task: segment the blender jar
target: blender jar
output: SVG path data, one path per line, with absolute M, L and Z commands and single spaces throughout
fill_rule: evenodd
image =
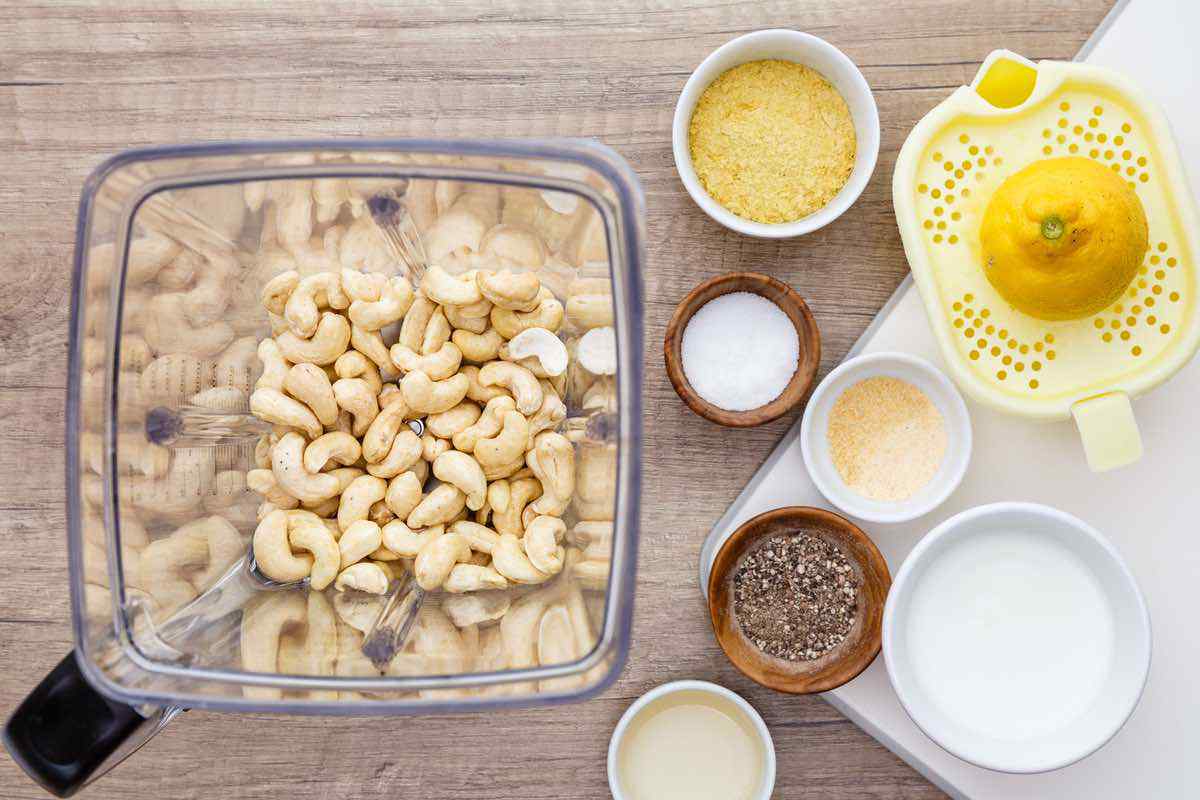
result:
M 118 155 L 96 170 L 84 187 L 77 228 L 67 418 L 68 541 L 76 648 L 30 696 L 5 727 L 5 743 L 21 765 L 51 791 L 66 796 L 121 760 L 183 708 L 334 714 L 430 713 L 567 702 L 595 695 L 615 679 L 628 655 L 640 494 L 643 199 L 636 177 L 619 155 L 595 142 L 568 140 L 494 142 L 396 140 L 224 144 L 139 150 Z M 536 273 L 571 359 L 566 374 L 548 379 L 566 411 L 541 419 L 573 444 L 573 495 L 562 511 L 561 572 L 542 583 L 467 593 L 427 592 L 400 652 L 381 669 L 362 653 L 363 634 L 381 613 L 382 596 L 351 590 L 273 587 L 255 579 L 247 552 L 263 515 L 287 505 L 270 484 L 270 446 L 284 431 L 251 414 L 249 399 L 272 357 L 259 346 L 288 325 L 263 307 L 263 288 L 280 273 L 377 273 L 418 279 L 377 220 L 388 203 L 414 227 L 427 261 L 453 274 L 500 267 Z M 372 335 L 356 330 L 348 347 L 364 354 L 358 375 L 394 384 L 401 373 L 386 358 L 403 325 L 395 322 Z M 515 525 L 541 485 L 524 471 L 505 483 L 505 519 Z M 371 555 L 383 573 L 403 581 L 412 561 L 382 547 Z M 497 319 L 462 319 L 439 308 L 440 324 L 476 335 Z M 424 432 L 424 458 L 452 445 Z M 370 517 L 383 525 L 390 517 L 387 502 L 376 501 Z M 305 505 L 322 517 L 337 518 L 336 503 Z

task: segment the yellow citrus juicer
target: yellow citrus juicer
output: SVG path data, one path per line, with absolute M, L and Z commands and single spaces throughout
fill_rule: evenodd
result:
M 1100 472 L 1140 459 L 1143 447 L 1129 400 L 1159 385 L 1187 363 L 1200 343 L 1196 264 L 1200 223 L 1165 115 L 1134 84 L 1116 72 L 1079 63 L 1028 60 L 1007 50 L 991 52 L 970 86 L 960 87 L 916 124 L 900 152 L 893 177 L 894 205 L 906 255 L 937 341 L 954 381 L 974 400 L 997 410 L 1038 420 L 1075 419 L 1090 468 Z M 1075 156 L 1099 162 L 1132 186 L 1144 209 L 1149 232 L 1148 250 L 1129 287 L 1104 310 L 1078 319 L 1049 320 L 1032 317 L 1006 302 L 985 275 L 980 229 L 989 202 L 1006 178 L 1037 161 Z

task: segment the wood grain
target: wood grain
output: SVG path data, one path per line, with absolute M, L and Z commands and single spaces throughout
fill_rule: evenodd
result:
M 813 315 L 802 297 L 784 282 L 760 273 L 732 272 L 711 278 L 701 283 L 681 300 L 667 325 L 663 343 L 664 364 L 669 381 L 678 395 L 692 411 L 710 421 L 725 426 L 742 428 L 759 426 L 775 420 L 789 412 L 805 399 L 813 385 L 820 362 L 820 333 Z M 685 375 L 682 353 L 682 341 L 689 322 L 699 309 L 715 298 L 735 292 L 750 292 L 773 302 L 786 314 L 794 327 L 799 344 L 799 357 L 796 369 L 783 391 L 767 404 L 744 411 L 730 411 L 707 401 L 696 392 Z
M 936 798 L 941 793 L 818 698 L 778 695 L 743 678 L 719 652 L 695 582 L 701 540 L 799 412 L 758 428 L 738 431 L 710 424 L 689 412 L 666 381 L 660 349 L 666 322 L 679 299 L 701 280 L 734 269 L 764 272 L 791 283 L 808 301 L 824 334 L 822 373 L 838 362 L 907 271 L 890 204 L 890 174 L 903 137 L 919 117 L 973 73 L 989 50 L 1003 45 L 1033 58 L 1070 58 L 1109 9 L 1112 0 L 969 0 L 714 2 L 710 0 L 459 0 L 442 3 L 59 3 L 2 1 L 0 11 L 0 403 L 8 443 L 0 449 L 0 530 L 7 568 L 0 586 L 0 707 L 6 714 L 70 646 L 63 505 L 63 431 L 69 271 L 79 190 L 85 177 L 103 158 L 131 146 L 229 138 L 325 136 L 590 136 L 620 150 L 642 178 L 648 217 L 645 487 L 637 608 L 631 661 L 617 684 L 595 701 L 569 707 L 449 718 L 361 719 L 246 716 L 191 712 L 83 796 L 95 799 L 236 797 L 242 800 L 403 797 L 512 799 L 607 798 L 604 755 L 611 728 L 633 697 L 664 681 L 687 677 L 713 680 L 745 695 L 763 714 L 778 747 L 780 798 Z M 709 51 L 738 34 L 767 27 L 793 27 L 824 36 L 859 64 L 877 96 L 883 144 L 876 173 L 860 201 L 833 225 L 795 241 L 755 241 L 723 230 L 692 205 L 673 171 L 669 131 L 674 102 L 689 73 Z M 44 797 L 6 757 L 0 757 L 0 797 L 21 800 Z

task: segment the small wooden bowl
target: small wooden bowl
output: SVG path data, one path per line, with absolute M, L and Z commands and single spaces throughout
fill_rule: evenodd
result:
M 708 590 L 709 609 L 715 636 L 726 655 L 743 674 L 760 684 L 779 691 L 801 694 L 829 691 L 853 679 L 871 664 L 881 649 L 882 616 L 891 578 L 886 562 L 873 542 L 861 529 L 836 513 L 814 507 L 785 507 L 760 514 L 740 526 L 720 548 L 710 571 Z M 753 645 L 743 634 L 733 612 L 733 578 L 744 557 L 766 539 L 782 534 L 802 531 L 821 536 L 847 554 L 860 579 L 859 599 L 855 621 L 846 639 L 831 651 L 812 661 L 788 661 L 768 655 Z
M 679 303 L 667 327 L 664 343 L 664 356 L 668 376 L 676 392 L 693 412 L 717 424 L 732 427 L 753 427 L 775 420 L 802 402 L 812 387 L 820 361 L 820 334 L 816 323 L 805 301 L 789 286 L 769 276 L 747 272 L 734 272 L 715 277 L 700 284 Z M 683 371 L 681 348 L 683 335 L 688 323 L 697 310 L 714 298 L 730 293 L 743 291 L 757 294 L 775 303 L 793 322 L 799 341 L 799 358 L 796 371 L 782 393 L 766 405 L 744 411 L 732 411 L 718 407 L 704 399 L 692 388 Z

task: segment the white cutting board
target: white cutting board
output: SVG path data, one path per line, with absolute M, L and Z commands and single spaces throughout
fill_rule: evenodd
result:
M 1110 743 L 1086 760 L 1052 773 L 1025 776 L 996 773 L 969 765 L 942 751 L 908 719 L 889 685 L 882 657 L 853 682 L 823 695 L 836 708 L 955 798 L 975 800 L 1047 799 L 1065 800 L 1200 800 L 1200 359 L 1196 359 L 1171 381 L 1133 404 L 1145 445 L 1146 456 L 1134 466 L 1101 475 L 1089 472 L 1073 423 L 1037 425 L 968 403 L 974 427 L 974 458 L 961 486 L 945 505 L 915 522 L 893 525 L 863 523 L 895 572 L 916 542 L 937 524 L 961 510 L 989 502 L 1013 500 L 1042 502 L 1076 514 L 1106 534 L 1126 557 L 1147 599 L 1154 632 L 1153 662 L 1146 691 L 1131 720 Z M 1139 82 L 1167 110 L 1189 171 L 1193 192 L 1200 197 L 1200 0 L 1132 0 L 1118 5 L 1079 55 L 1081 60 L 1121 69 Z M 797 422 L 709 535 L 701 556 L 701 587 L 707 586 L 708 564 L 716 547 L 741 523 L 763 511 L 787 505 L 830 506 L 809 480 L 801 458 Z M 894 350 L 915 354 L 944 367 L 917 293 L 908 279 L 851 352 Z

